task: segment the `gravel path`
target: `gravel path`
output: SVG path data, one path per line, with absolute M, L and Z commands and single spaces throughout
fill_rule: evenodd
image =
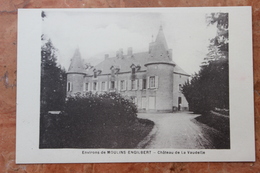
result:
M 190 112 L 179 112 L 181 113 L 153 114 L 139 113 L 138 116 L 140 118 L 149 119 L 154 121 L 155 125 L 153 129 L 150 133 L 144 140 L 139 143 L 138 148 L 151 148 L 155 149 L 164 148 L 187 149 L 215 149 L 214 145 L 212 141 L 212 135 L 216 135 L 221 136 L 220 132 L 208 126 L 198 122 L 194 118 L 200 115 L 191 114 Z

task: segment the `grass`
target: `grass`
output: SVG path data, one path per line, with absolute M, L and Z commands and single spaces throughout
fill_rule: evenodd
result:
M 205 124 L 208 126 L 213 128 L 220 132 L 221 135 L 218 135 L 212 136 L 212 140 L 214 144 L 217 149 L 230 149 L 230 126 L 229 117 L 227 116 L 219 115 L 219 113 L 209 112 L 210 113 L 206 113 L 200 116 L 195 118 L 198 122 Z

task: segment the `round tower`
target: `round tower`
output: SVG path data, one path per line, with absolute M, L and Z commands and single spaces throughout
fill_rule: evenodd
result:
M 72 96 L 74 96 L 78 94 L 82 94 L 84 89 L 84 78 L 86 74 L 79 50 L 77 48 L 71 60 L 71 63 L 67 73 L 67 97 Z
M 172 112 L 173 100 L 173 76 L 174 68 L 175 64 L 171 60 L 172 55 L 171 54 L 171 50 L 168 49 L 166 40 L 163 31 L 162 26 L 161 26 L 155 41 L 150 43 L 149 50 L 149 56 L 148 61 L 145 65 L 147 68 L 147 90 L 146 94 L 147 100 L 147 108 L 148 112 Z

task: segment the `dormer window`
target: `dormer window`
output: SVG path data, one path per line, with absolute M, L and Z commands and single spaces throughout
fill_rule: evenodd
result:
M 113 76 L 113 77 L 117 74 L 118 74 L 120 70 L 120 66 L 114 65 L 116 66 L 111 66 L 110 68 L 111 72 L 111 76 Z
M 131 70 L 131 74 L 134 75 L 135 75 L 136 71 L 138 71 L 142 68 L 141 67 L 138 63 L 138 65 L 133 64 L 130 66 Z
M 115 73 L 116 71 L 114 66 L 112 66 L 110 67 L 111 73 L 111 77 L 114 78 L 115 77 Z
M 98 75 L 100 75 L 102 71 L 100 70 L 98 70 L 94 69 L 93 72 L 93 78 L 96 79 Z
M 113 67 L 111 70 L 111 76 L 113 76 L 114 78 L 115 74 L 115 69 Z
M 136 67 L 133 63 L 130 67 L 131 69 L 131 80 L 135 80 L 136 78 L 136 74 L 135 76 L 136 71 Z
M 138 71 L 142 68 L 141 67 L 139 64 L 136 66 L 136 70 Z
M 136 69 L 134 68 L 136 67 L 132 68 L 132 75 L 135 75 Z
M 118 74 L 120 70 L 120 66 L 115 66 L 115 74 Z
M 97 78 L 97 72 L 95 70 L 94 74 L 94 78 Z

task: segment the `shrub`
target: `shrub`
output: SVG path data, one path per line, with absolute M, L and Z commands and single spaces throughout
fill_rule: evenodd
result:
M 61 115 L 51 115 L 41 116 L 41 129 L 40 148 L 131 148 L 136 147 L 139 142 L 150 132 L 154 124 L 150 120 L 137 119 L 137 109 L 134 103 L 118 94 L 114 93 L 94 94 L 90 92 L 85 95 L 68 98 L 65 104 L 65 107 Z
M 94 121 L 96 125 L 100 124 L 102 125 L 105 123 L 111 123 L 115 125 L 119 125 L 121 123 L 128 123 L 133 121 L 136 117 L 137 109 L 135 105 L 132 101 L 127 99 L 123 97 L 120 94 L 114 93 L 94 94 L 90 92 L 82 96 L 70 97 L 66 102 L 65 106 L 64 113 L 70 116 L 73 116 L 73 119 L 79 119 L 83 121 L 85 120 L 90 123 Z

